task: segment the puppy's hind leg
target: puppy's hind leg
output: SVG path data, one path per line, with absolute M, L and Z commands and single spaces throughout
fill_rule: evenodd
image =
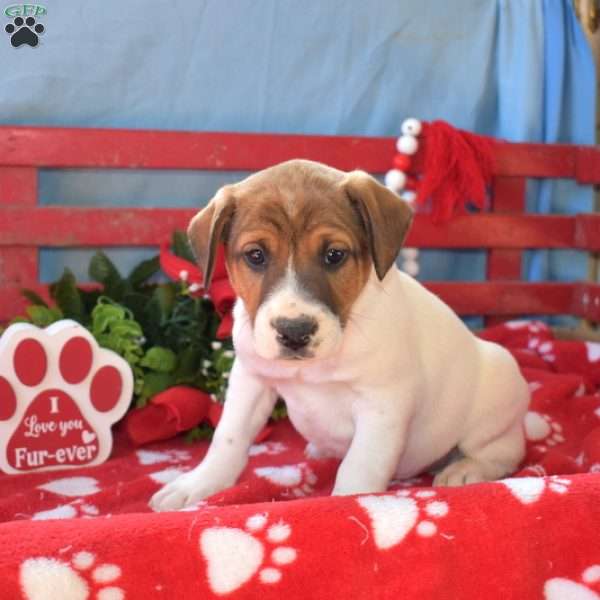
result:
M 488 359 L 484 362 L 480 374 L 480 386 L 476 393 L 477 401 L 463 437 L 457 444 L 462 457 L 446 466 L 434 479 L 434 485 L 446 485 L 453 486 L 499 479 L 515 471 L 525 455 L 525 435 L 523 422 L 529 401 L 529 389 L 519 370 L 515 361 L 507 351 L 493 344 L 486 344 L 483 349 Z
M 463 456 L 449 464 L 439 473 L 434 478 L 434 485 L 445 486 L 455 486 L 499 479 L 515 471 L 525 454 L 525 443 L 522 423 L 520 419 L 507 431 L 483 445 L 474 444 L 468 440 L 458 446 Z
M 499 479 L 515 471 L 525 455 L 525 441 L 523 420 L 526 413 L 530 397 L 528 386 L 519 371 L 516 361 L 505 349 L 487 342 L 480 342 L 483 358 L 479 375 L 479 384 L 474 393 L 473 413 L 467 423 L 463 437 L 458 443 L 458 447 L 463 457 L 445 467 L 434 479 L 434 485 L 456 486 L 471 483 Z

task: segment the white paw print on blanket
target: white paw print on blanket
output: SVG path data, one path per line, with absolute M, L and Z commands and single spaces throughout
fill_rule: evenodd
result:
M 584 342 L 585 344 L 587 356 L 589 362 L 594 363 L 600 360 L 600 343 L 594 342 Z
M 95 567 L 96 557 L 92 552 L 82 551 L 74 554 L 69 562 L 51 557 L 36 557 L 25 560 L 20 566 L 20 581 L 24 596 L 28 600 L 87 600 L 93 598 L 97 600 L 125 600 L 125 592 L 119 587 L 112 585 L 121 577 L 121 568 L 114 564 L 101 564 Z
M 379 549 L 384 550 L 394 547 L 403 541 L 408 534 L 416 525 L 416 533 L 421 537 L 432 537 L 439 531 L 435 521 L 446 516 L 449 512 L 449 508 L 446 502 L 435 499 L 437 493 L 433 490 L 421 490 L 414 492 L 406 490 L 400 490 L 394 495 L 372 496 L 364 496 L 357 499 L 358 504 L 364 509 L 370 518 L 375 544 Z
M 52 480 L 38 486 L 38 489 L 54 493 L 58 495 L 70 497 L 78 497 L 92 495 L 101 491 L 97 484 L 99 483 L 95 478 L 84 476 L 69 477 Z
M 600 596 L 587 585 L 597 584 L 600 580 L 600 565 L 595 564 L 589 567 L 584 570 L 581 576 L 583 583 L 579 583 L 566 578 L 553 578 L 546 581 L 544 585 L 544 596 L 546 600 L 600 600 Z
M 269 455 L 276 455 L 281 453 L 287 450 L 287 447 L 283 444 L 279 442 L 267 442 L 263 443 L 257 444 L 252 445 L 249 449 L 248 456 L 255 456 L 264 454 Z
M 553 362 L 557 359 L 554 350 L 554 345 L 552 341 L 545 341 L 542 343 L 534 346 L 539 353 L 542 359 L 548 362 Z M 529 344 L 531 348 L 531 343 L 534 340 L 531 340 Z
M 274 584 L 280 581 L 283 575 L 280 568 L 293 563 L 297 557 L 297 550 L 282 543 L 287 541 L 291 534 L 291 528 L 289 524 L 280 521 L 267 527 L 269 513 L 259 513 L 248 518 L 245 524 L 245 529 L 229 527 L 211 527 L 203 531 L 200 537 L 200 550 L 207 563 L 207 574 L 210 587 L 215 594 L 228 594 L 238 589 L 258 573 L 259 581 L 264 584 Z M 265 537 L 262 541 L 259 537 Z
M 181 450 L 155 451 L 147 450 L 137 450 L 136 453 L 140 465 L 151 465 L 165 462 L 174 463 L 178 463 L 192 459 L 189 451 Z
M 300 464 L 279 466 L 254 468 L 254 473 L 258 476 L 286 489 L 281 495 L 285 497 L 303 497 L 313 493 L 317 478 L 311 468 L 305 463 L 298 463 Z
M 40 485 L 36 488 L 42 491 L 42 498 L 46 491 L 59 496 L 74 498 L 76 499 L 66 504 L 60 504 L 51 509 L 42 510 L 33 514 L 31 518 L 34 520 L 65 519 L 80 517 L 94 517 L 99 515 L 99 509 L 92 503 L 84 500 L 84 497 L 92 495 L 101 491 L 95 478 L 90 477 L 78 476 L 55 479 Z
M 169 483 L 187 471 L 189 469 L 184 469 L 176 467 L 168 467 L 168 468 L 148 474 L 148 475 L 153 481 L 162 485 Z
M 531 442 L 537 442 L 535 448 L 542 452 L 546 452 L 548 448 L 564 442 L 565 438 L 562 432 L 562 426 L 548 415 L 535 411 L 528 411 L 525 416 L 524 421 L 525 435 L 527 440 Z
M 539 333 L 543 331 L 547 330 L 547 326 L 543 322 L 539 321 L 516 320 L 512 320 L 505 323 L 504 324 L 505 327 L 512 330 L 527 329 L 532 333 Z
M 100 512 L 96 505 L 86 502 L 82 499 L 78 499 L 68 504 L 59 505 L 54 508 L 37 512 L 32 515 L 32 520 L 67 519 L 80 517 L 83 518 L 91 518 L 99 516 Z
M 545 490 L 547 489 L 556 494 L 564 494 L 568 492 L 571 480 L 558 476 L 552 476 L 548 478 L 534 477 L 508 478 L 498 482 L 507 487 L 515 498 L 524 504 L 531 504 L 537 502 L 541 497 Z

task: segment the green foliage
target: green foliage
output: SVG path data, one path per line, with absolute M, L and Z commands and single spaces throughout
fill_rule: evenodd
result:
M 21 293 L 31 304 L 36 305 L 42 306 L 48 308 L 47 304 L 38 294 L 31 290 L 23 289 Z
M 55 283 L 50 285 L 50 294 L 53 299 L 65 318 L 73 319 L 83 324 L 87 321 L 82 295 L 76 284 L 75 278 L 73 274 L 69 269 L 66 268 L 61 278 Z
M 44 328 L 59 320 L 63 317 L 61 310 L 55 307 L 51 308 L 47 307 L 47 305 L 40 305 L 32 304 L 26 308 L 26 313 L 30 322 L 36 326 Z
M 62 318 L 73 319 L 88 328 L 101 346 L 116 352 L 128 362 L 134 374 L 134 406 L 144 406 L 152 396 L 175 385 L 188 385 L 212 394 L 218 402 L 223 400 L 234 357 L 231 340 L 218 341 L 215 334 L 221 321 L 209 300 L 191 296 L 186 282 L 171 282 L 157 283 L 153 278 L 161 271 L 158 257 L 143 261 L 125 278 L 110 259 L 101 251 L 92 257 L 89 267 L 90 278 L 98 284 L 92 289 L 79 287 L 71 270 L 66 269 L 61 278 L 50 286 L 51 307 L 35 292 L 24 290 L 23 295 L 30 303 L 24 316 L 17 317 L 11 322 L 29 322 L 43 328 Z M 171 248 L 176 255 L 193 262 L 194 258 L 184 233 L 174 232 Z M 203 424 L 189 432 L 188 440 L 207 439 L 213 434 L 210 425 Z M 280 418 L 285 414 L 285 407 L 277 406 L 273 416 Z
M 174 377 L 170 373 L 166 373 L 153 371 L 145 371 L 143 386 L 139 395 L 136 401 L 136 406 L 139 407 L 146 405 L 149 399 L 155 395 L 175 385 Z
M 160 264 L 159 259 L 157 256 L 142 262 L 134 268 L 127 278 L 127 283 L 131 289 L 135 289 L 141 286 L 160 271 Z
M 192 443 L 197 441 L 208 440 L 212 439 L 213 434 L 215 430 L 207 423 L 203 423 L 198 426 L 192 429 L 187 432 L 185 438 L 187 442 Z
M 173 232 L 172 242 L 173 252 L 178 256 L 187 260 L 190 262 L 195 263 L 196 260 L 190 247 L 188 241 L 187 236 L 184 232 L 178 231 Z
M 140 364 L 143 366 L 155 371 L 162 373 L 172 373 L 175 369 L 177 365 L 177 356 L 171 349 L 162 347 L 156 346 L 149 349 L 146 353 Z
M 120 301 L 125 293 L 127 284 L 116 267 L 104 253 L 100 251 L 93 256 L 90 262 L 88 272 L 91 279 L 103 285 L 103 291 L 105 295 L 116 301 Z
M 272 413 L 271 418 L 275 421 L 283 419 L 287 417 L 287 408 L 285 404 L 281 399 L 276 404 Z
M 145 354 L 143 345 L 144 339 L 142 328 L 133 318 L 131 311 L 102 295 L 92 311 L 90 329 L 100 346 L 114 351 L 123 357 L 131 366 L 134 376 L 134 396 L 141 395 L 144 386 L 145 373 L 140 364 Z

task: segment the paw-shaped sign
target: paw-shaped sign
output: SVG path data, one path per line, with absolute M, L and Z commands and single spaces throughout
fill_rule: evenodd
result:
M 75 321 L 63 320 L 43 329 L 27 324 L 16 324 L 9 327 L 0 338 L 0 469 L 8 473 L 18 473 L 95 465 L 107 460 L 112 447 L 111 425 L 124 415 L 132 398 L 133 376 L 128 363 L 114 352 L 100 348 L 91 334 Z

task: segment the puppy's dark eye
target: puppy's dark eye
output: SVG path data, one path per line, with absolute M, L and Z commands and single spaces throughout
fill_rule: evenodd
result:
M 244 257 L 247 263 L 251 268 L 260 269 L 265 266 L 267 261 L 267 257 L 265 252 L 262 248 L 258 247 L 253 247 L 244 252 Z
M 339 266 L 343 263 L 347 256 L 347 252 L 343 250 L 335 248 L 331 248 L 326 251 L 324 257 L 324 261 L 327 266 Z

